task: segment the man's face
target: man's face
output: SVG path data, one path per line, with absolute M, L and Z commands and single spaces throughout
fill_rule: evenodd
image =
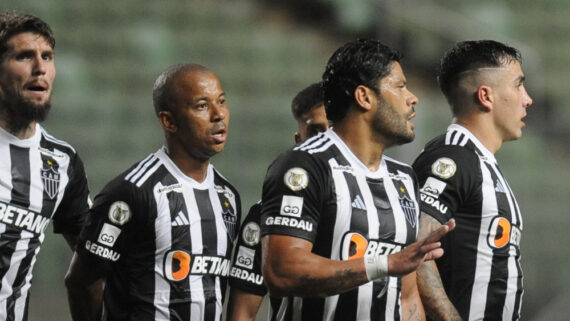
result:
M 300 120 L 298 120 L 298 133 L 295 134 L 295 142 L 298 143 L 327 130 L 329 126 L 324 105 L 322 104 L 318 106 L 303 114 Z
M 418 98 L 406 87 L 406 80 L 402 68 L 398 62 L 392 62 L 390 74 L 380 80 L 378 87 L 380 90 L 377 103 L 377 111 L 372 123 L 373 129 L 385 140 L 391 145 L 396 144 L 402 144 L 410 142 L 415 138 L 414 125 L 410 120 L 415 116 L 414 105 L 418 102 Z
M 528 94 L 524 86 L 524 75 L 518 61 L 513 61 L 503 68 L 497 69 L 496 74 L 497 80 L 492 88 L 494 94 L 493 117 L 496 127 L 503 141 L 515 140 L 522 136 L 522 129 L 525 125 L 523 119 L 527 114 L 526 108 L 532 104 L 532 99 Z
M 216 75 L 209 71 L 187 71 L 176 76 L 171 94 L 173 95 L 174 107 L 173 116 L 177 129 L 174 135 L 189 156 L 200 161 L 205 161 L 223 150 L 227 137 L 227 129 L 231 113 L 226 105 L 226 96 Z
M 49 110 L 53 83 L 56 73 L 53 49 L 43 36 L 29 32 L 24 32 L 11 37 L 8 41 L 8 49 L 1 58 L 0 71 L 0 106 L 19 118 L 34 121 L 41 121 L 46 117 Z

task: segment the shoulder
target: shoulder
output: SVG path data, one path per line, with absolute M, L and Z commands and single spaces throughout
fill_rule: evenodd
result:
M 72 145 L 63 140 L 58 139 L 53 136 L 47 132 L 44 128 L 39 125 L 38 124 L 38 128 L 41 132 L 40 148 L 44 147 L 52 150 L 55 148 L 67 154 L 71 157 L 73 157 L 77 154 L 76 150 L 72 146 Z

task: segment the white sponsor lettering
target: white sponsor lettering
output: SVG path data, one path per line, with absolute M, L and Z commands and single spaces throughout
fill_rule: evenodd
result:
M 296 217 L 300 217 L 302 212 L 303 204 L 303 197 L 284 195 L 282 199 L 281 207 L 280 212 L 281 215 L 284 215 Z
M 448 207 L 442 203 L 438 200 L 434 198 L 433 197 L 423 193 L 420 193 L 420 198 L 423 203 L 431 206 L 438 210 L 440 213 L 445 214 L 447 213 Z
M 27 209 L 19 207 L 13 205 L 0 202 L 0 222 L 19 228 L 22 228 L 30 232 L 39 234 L 44 232 L 46 228 L 50 221 L 50 218 L 42 216 L 38 213 L 36 213 Z
M 227 276 L 229 273 L 231 262 L 230 260 L 221 257 L 211 256 L 192 256 L 192 259 L 190 273 L 191 274 L 206 275 L 204 274 L 212 275 Z
M 239 279 L 244 280 L 247 282 L 252 283 L 259 285 L 263 285 L 263 276 L 256 273 L 251 272 L 236 267 L 232 267 L 230 274 L 231 277 Z
M 116 261 L 120 258 L 120 254 L 114 251 L 103 246 L 97 244 L 90 241 L 86 241 L 85 245 L 85 249 L 90 252 L 96 255 L 109 260 Z
M 390 243 L 380 242 L 382 241 L 369 240 L 364 256 L 373 256 L 388 255 L 400 252 L 403 246 L 399 245 Z
M 99 235 L 97 242 L 98 242 L 103 245 L 105 245 L 111 247 L 113 246 L 121 231 L 118 227 L 111 225 L 107 223 L 104 223 L 103 227 Z
M 249 269 L 252 269 L 253 267 L 254 258 L 255 254 L 255 250 L 245 247 L 240 245 L 239 248 L 238 253 L 235 264 L 242 267 Z
M 282 217 L 268 217 L 265 222 L 266 225 L 275 225 L 292 227 L 304 230 L 310 233 L 313 229 L 313 224 L 304 220 L 298 220 L 294 218 Z

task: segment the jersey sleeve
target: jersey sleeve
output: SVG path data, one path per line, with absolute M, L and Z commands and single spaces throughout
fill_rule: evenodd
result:
M 422 152 L 414 162 L 413 167 L 417 175 L 420 188 L 420 207 L 421 211 L 433 217 L 442 224 L 454 217 L 458 210 L 462 208 L 470 198 L 474 197 L 473 192 L 481 181 L 477 155 L 469 149 L 458 146 L 442 146 L 434 149 Z
M 311 242 L 315 241 L 321 213 L 323 208 L 324 200 L 327 196 L 327 187 L 332 188 L 333 184 L 325 179 L 331 176 L 325 174 L 329 167 L 317 158 L 307 153 L 299 151 L 289 151 L 280 156 L 269 168 L 263 185 L 262 200 L 261 230 L 262 235 L 273 234 L 292 236 L 305 239 Z
M 263 277 L 261 271 L 261 255 L 260 232 L 260 225 L 261 203 L 257 203 L 250 208 L 250 210 L 243 223 L 239 233 L 230 274 L 230 286 L 241 290 L 245 292 L 261 296 L 263 296 L 268 292 L 263 282 Z
M 137 230 L 143 231 L 136 226 L 141 224 L 141 207 L 142 200 L 141 191 L 136 189 L 132 184 L 117 177 L 106 186 L 103 190 L 95 199 L 85 224 L 81 232 L 76 250 L 78 254 L 88 262 L 99 266 L 107 270 L 116 262 L 120 260 L 121 256 L 129 251 L 129 244 L 133 244 L 131 237 L 136 234 Z M 134 213 L 138 213 L 139 218 L 135 217 Z
M 75 235 L 79 234 L 87 216 L 89 209 L 90 199 L 88 185 L 83 163 L 76 153 L 71 160 L 70 173 L 69 175 L 70 179 L 65 189 L 64 196 L 53 217 L 53 227 L 54 233 L 62 233 Z

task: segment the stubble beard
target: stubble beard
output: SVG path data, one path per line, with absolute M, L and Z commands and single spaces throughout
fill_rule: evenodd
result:
M 415 137 L 415 133 L 408 130 L 407 118 L 398 114 L 393 108 L 392 106 L 387 103 L 381 98 L 378 102 L 378 109 L 373 121 L 373 127 L 375 131 L 392 145 L 401 145 L 409 143 L 413 141 Z

